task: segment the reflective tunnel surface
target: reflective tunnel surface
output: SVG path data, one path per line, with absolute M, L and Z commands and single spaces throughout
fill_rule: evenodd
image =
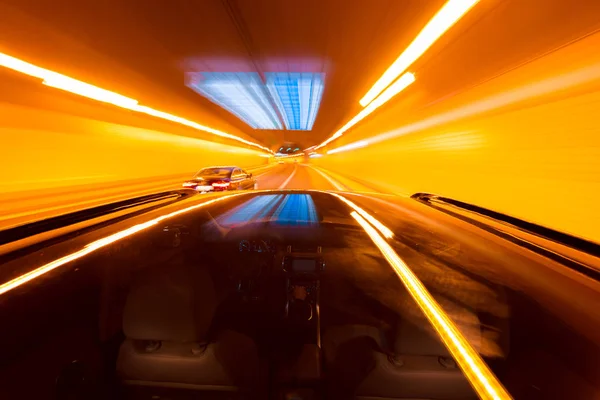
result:
M 210 0 L 190 2 L 3 0 L 0 4 L 0 280 L 0 398 L 73 399 L 487 399 L 600 399 L 600 212 L 595 200 L 600 192 L 600 3 L 596 0 L 304 0 Z

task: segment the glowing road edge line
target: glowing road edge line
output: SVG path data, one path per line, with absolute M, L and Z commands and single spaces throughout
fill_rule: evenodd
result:
M 19 59 L 0 52 L 0 66 L 31 76 L 42 79 L 42 83 L 48 86 L 62 90 L 102 102 L 112 104 L 116 106 L 188 126 L 194 129 L 206 132 L 218 136 L 230 139 L 255 147 L 272 154 L 274 153 L 270 149 L 259 144 L 228 133 L 217 130 L 180 117 L 138 104 L 137 100 L 107 90 L 34 65 Z
M 248 193 L 241 193 L 225 196 L 211 200 L 173 212 L 134 226 L 101 239 L 97 240 L 86 245 L 80 250 L 53 261 L 0 285 L 0 295 L 4 294 L 30 281 L 48 273 L 57 268 L 91 253 L 110 244 L 135 234 L 157 224 L 162 221 L 187 212 L 227 199 L 237 196 L 243 195 Z
M 350 214 L 362 227 L 379 249 L 390 265 L 395 271 L 410 294 L 437 332 L 480 398 L 485 399 L 508 399 L 512 398 L 478 354 L 469 343 L 442 308 L 434 299 L 421 282 L 391 247 L 361 215 L 354 211 Z
M 384 225 L 357 205 L 351 201 L 342 196 L 335 193 L 329 193 L 329 194 L 336 197 L 345 203 L 353 209 L 365 219 L 368 221 L 376 228 L 381 232 L 381 234 L 387 238 L 393 238 L 394 234 L 391 230 Z
M 279 190 L 284 189 L 291 180 L 295 175 L 297 170 L 297 166 L 295 164 L 293 172 L 290 175 L 278 188 Z

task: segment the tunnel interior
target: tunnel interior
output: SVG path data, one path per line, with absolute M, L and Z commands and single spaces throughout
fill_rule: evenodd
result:
M 561 346 L 562 361 L 541 353 L 530 367 L 546 377 L 554 365 L 574 382 L 584 376 L 586 393 L 600 393 L 593 362 L 577 356 L 589 348 L 598 354 L 598 272 L 600 268 L 600 212 L 595 200 L 600 192 L 600 2 L 596 0 L 377 0 L 324 0 L 285 1 L 269 0 L 144 1 L 3 0 L 0 6 L 0 273 L 6 246 L 15 232 L 21 239 L 45 226 L 75 229 L 61 223 L 89 211 L 136 209 L 157 195 L 186 197 L 190 190 L 209 198 L 218 191 L 255 189 L 270 192 L 246 204 L 242 202 L 214 220 L 222 231 L 261 216 L 286 215 L 278 225 L 345 226 L 344 216 L 323 203 L 330 219 L 317 218 L 312 195 L 331 193 L 354 212 L 387 240 L 395 240 L 393 250 L 416 259 L 428 291 L 441 290 L 443 278 L 464 277 L 459 292 L 468 298 L 478 281 L 451 257 L 464 260 L 487 279 L 511 288 L 504 294 L 524 307 L 510 316 L 524 324 L 532 314 L 541 326 L 555 323 L 547 309 L 574 315 L 566 324 L 551 328 L 575 343 L 580 332 L 585 341 Z M 522 293 L 543 287 L 549 291 L 533 302 Z M 521 350 L 540 344 L 517 336 Z M 511 253 L 502 269 L 494 269 L 508 247 Z M 224 175 L 202 173 L 204 168 L 224 168 Z M 590 333 L 578 325 L 585 317 L 590 319 Z M 11 269 L 0 289 L 17 278 Z M 544 264 L 549 270 L 534 276 L 532 271 Z M 534 385 L 522 391 L 537 396 Z M 494 245 L 476 245 L 484 238 Z M 413 252 L 428 255 L 423 262 Z M 574 368 L 563 371 L 561 361 Z

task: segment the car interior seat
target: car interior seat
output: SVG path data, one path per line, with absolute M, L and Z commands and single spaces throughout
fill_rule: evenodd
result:
M 457 400 L 476 399 L 477 397 L 470 385 L 445 347 L 431 327 L 419 326 L 402 319 L 398 324 L 391 340 L 386 340 L 386 335 L 372 327 L 343 326 L 327 331 L 323 338 L 325 357 L 331 371 L 351 371 L 352 379 L 348 380 L 341 376 L 331 383 L 330 394 L 336 394 L 337 398 L 376 399 L 380 400 L 389 399 L 434 399 Z M 475 337 L 472 343 L 476 349 L 480 344 Z
M 188 398 L 190 394 L 201 392 L 203 398 L 248 398 L 256 387 L 259 368 L 259 358 L 255 343 L 248 337 L 232 330 L 217 331 L 211 326 L 217 305 L 214 286 L 208 272 L 203 269 L 187 265 L 171 266 L 143 272 L 141 277 L 134 282 L 127 298 L 123 315 L 123 331 L 126 338 L 120 348 L 117 363 L 117 373 L 125 398 Z

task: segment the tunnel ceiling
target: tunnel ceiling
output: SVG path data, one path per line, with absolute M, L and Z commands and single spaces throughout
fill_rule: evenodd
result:
M 144 75 L 163 88 L 166 93 L 186 98 L 209 110 L 258 140 L 275 148 L 283 141 L 301 142 L 307 146 L 318 144 L 360 109 L 358 101 L 366 91 L 397 55 L 399 49 L 409 41 L 441 4 L 443 0 L 377 0 L 376 4 L 362 0 L 301 0 L 296 1 L 266 0 L 238 1 L 233 0 L 169 1 L 130 1 L 108 0 L 100 2 L 83 2 L 76 0 L 50 1 L 8 0 L 11 5 L 91 47 L 95 50 Z M 255 130 L 186 87 L 183 78 L 185 71 L 239 72 L 325 72 L 325 87 L 318 115 L 311 131 L 271 131 Z
M 444 0 L 216 0 L 185 1 L 181 0 L 129 1 L 107 0 L 96 2 L 73 0 L 3 0 L 0 7 L 11 7 L 37 20 L 26 29 L 19 29 L 19 22 L 0 19 L 0 25 L 10 26 L 0 39 L 4 50 L 30 48 L 22 53 L 47 66 L 59 66 L 68 71 L 71 65 L 89 65 L 76 76 L 105 84 L 106 88 L 132 95 L 147 104 L 194 119 L 193 110 L 203 110 L 202 116 L 238 129 L 275 150 L 284 142 L 297 142 L 307 147 L 318 144 L 331 135 L 361 110 L 359 100 L 443 4 Z M 566 1 L 562 0 L 545 0 L 540 8 L 540 0 L 485 0 L 478 3 L 476 7 L 424 54 L 411 68 L 418 79 L 409 89 L 393 99 L 379 113 L 393 112 L 400 119 L 500 75 L 600 28 L 600 2 L 593 0 Z M 186 72 L 247 72 L 261 74 L 283 72 L 317 72 L 325 74 L 325 85 L 318 115 L 311 131 L 254 130 L 230 113 L 186 87 Z M 91 65 L 84 55 L 64 48 L 41 33 L 41 25 L 71 38 L 109 58 L 128 71 L 136 71 L 154 85 L 152 91 L 135 82 L 126 87 L 116 71 L 107 81 L 108 72 L 101 66 Z M 376 126 L 383 131 L 391 126 Z

